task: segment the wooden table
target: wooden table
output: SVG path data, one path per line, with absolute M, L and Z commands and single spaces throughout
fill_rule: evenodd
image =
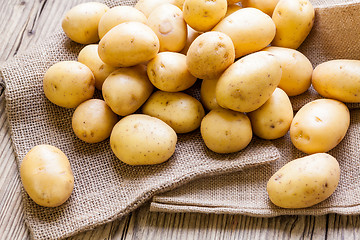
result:
M 308 216 L 285 216 L 273 218 L 257 218 L 238 215 L 225 215 L 186 213 L 180 213 L 174 214 L 149 212 L 149 204 L 146 204 L 126 217 L 99 227 L 93 230 L 75 236 L 71 239 L 194 239 L 330 239 L 360 239 L 360 216 L 343 216 L 332 214 L 318 217 Z M 59 27 L 63 14 L 73 6 L 90 0 L 0 0 L 0 61 L 4 61 L 50 35 Z M 0 97 L 0 209 L 0 239 L 29 239 L 29 233 L 24 222 L 20 190 L 21 184 L 10 139 L 9 128 L 5 111 L 5 103 L 3 92 Z

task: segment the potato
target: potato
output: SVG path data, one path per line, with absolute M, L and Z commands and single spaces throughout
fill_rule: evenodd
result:
M 150 61 L 147 66 L 147 73 L 150 80 L 153 85 L 157 88 L 163 91 L 172 92 L 182 91 L 192 86 L 196 82 L 197 78 L 191 75 L 186 64 L 186 56 L 182 54 L 178 53 L 170 52 L 163 52 L 158 54 L 155 58 Z
M 326 99 L 318 99 L 303 106 L 295 115 L 290 128 L 290 134 L 291 140 L 295 147 L 304 152 L 310 154 L 315 153 L 326 152 L 337 146 L 343 139 L 346 133 L 350 123 L 350 114 L 348 109 L 345 104 L 336 100 Z
M 86 46 L 80 51 L 80 52 L 78 56 L 78 60 L 81 64 L 82 63 L 88 67 L 92 72 L 95 78 L 95 87 L 100 90 L 102 90 L 102 85 L 105 80 L 111 73 L 117 69 L 117 68 L 109 65 L 103 62 L 100 58 L 98 54 L 98 45 L 96 44 L 91 44 Z
M 150 14 L 154 9 L 163 4 L 171 2 L 173 0 L 139 0 L 135 5 L 134 7 L 140 11 L 143 12 L 146 17 L 149 17 Z
M 241 2 L 241 0 L 227 0 L 228 5 L 232 5 L 236 3 Z
M 100 142 L 104 140 L 110 136 L 112 129 L 117 122 L 118 118 L 116 114 L 106 105 L 105 101 L 98 99 L 90 99 L 80 104 L 76 109 L 73 114 L 72 121 L 72 128 L 76 136 L 80 139 L 88 143 L 95 143 Z
M 99 39 L 98 32 L 98 26 L 100 19 L 110 8 L 104 4 L 96 2 L 89 2 L 77 5 L 68 11 L 64 17 L 62 21 L 62 26 L 63 30 L 68 37 L 72 40 L 79 43 L 84 44 L 96 43 Z
M 169 3 L 167 4 L 163 4 L 153 10 L 149 16 L 147 21 L 147 25 L 153 30 L 159 39 L 160 43 L 160 52 L 166 51 L 179 52 L 184 48 L 187 38 L 187 26 L 184 20 L 182 11 L 177 7 Z
M 184 48 L 179 52 L 185 55 L 187 55 L 188 50 L 193 41 L 200 35 L 201 35 L 201 33 L 197 31 L 196 31 L 189 26 L 187 24 L 187 38 Z
M 260 50 L 264 48 L 270 44 L 274 37 L 276 32 L 275 25 L 271 18 L 266 14 L 257 9 L 251 8 L 243 8 L 231 14 L 219 22 L 212 30 L 222 32 L 228 35 L 232 40 L 234 44 L 235 50 L 235 58 L 238 58 L 247 54 L 255 52 Z
M 111 29 L 116 26 L 122 23 L 131 21 L 140 22 L 146 24 L 147 20 L 147 18 L 142 12 L 135 8 L 131 6 L 116 6 L 107 11 L 101 18 L 99 22 L 98 28 L 98 32 L 100 39 Z
M 324 97 L 329 98 L 336 99 L 345 102 L 350 102 L 356 103 L 360 102 L 360 60 L 331 60 L 323 63 L 317 66 L 314 70 L 312 77 L 312 82 L 313 86 L 318 93 Z
M 184 18 L 187 24 L 191 27 L 197 31 L 201 32 L 205 32 L 210 30 L 225 16 L 227 9 L 227 0 L 210 0 L 212 1 L 204 0 L 185 0 L 183 7 Z
M 267 184 L 267 190 L 270 200 L 276 205 L 283 208 L 304 208 L 312 206 L 325 200 L 336 190 L 340 177 L 340 170 L 338 162 L 335 158 L 328 154 L 324 153 L 318 153 L 301 158 L 296 159 L 286 164 L 271 177 Z
M 251 7 L 256 8 L 260 10 L 270 16 L 272 16 L 274 10 L 279 0 L 242 0 L 241 2 L 243 7 Z
M 216 87 L 218 80 L 219 79 L 204 79 L 202 82 L 200 90 L 201 101 L 204 107 L 208 110 L 212 110 L 220 107 L 217 102 L 215 93 L 216 91 Z
M 160 119 L 162 120 L 175 130 L 176 133 L 185 133 L 190 132 L 196 129 L 200 126 L 201 121 L 205 114 L 205 112 L 200 102 L 194 98 L 184 93 L 180 92 L 173 93 L 158 91 L 153 93 L 146 103 L 143 105 L 142 110 L 143 113 Z
M 242 7 L 238 5 L 234 4 L 229 4 L 231 5 L 228 5 L 226 14 L 225 14 L 224 18 L 237 11 L 238 10 L 242 9 Z
M 204 141 L 207 147 L 211 150 L 218 153 L 230 153 L 239 151 L 245 148 L 251 141 L 252 137 L 252 133 L 251 124 L 249 118 L 245 114 L 225 109 L 214 109 L 209 112 L 203 119 L 201 123 L 201 134 Z
M 103 97 L 108 106 L 112 109 L 112 111 L 121 116 L 125 116 L 134 113 L 148 98 L 151 94 L 153 90 L 153 86 L 149 80 L 147 76 L 145 66 L 139 65 L 134 67 L 128 68 L 121 68 L 112 73 L 105 81 L 103 85 L 103 92 L 102 90 Z
M 218 81 L 216 88 L 216 95 L 217 103 L 222 107 L 241 112 L 250 112 L 256 110 L 270 98 L 280 81 L 282 73 L 280 64 L 274 55 L 267 52 L 261 51 L 256 53 L 251 54 L 240 59 L 230 66 L 221 76 Z
M 120 24 L 113 28 L 103 37 L 99 43 L 99 47 L 98 52 L 101 59 L 108 64 L 115 67 L 127 67 L 136 65 L 150 60 L 155 57 L 159 50 L 160 43 L 158 38 L 151 28 L 140 22 L 126 22 L 121 24 Z
M 262 50 L 272 53 L 278 60 L 282 68 L 282 76 L 278 87 L 284 90 L 288 96 L 295 96 L 304 93 L 310 87 L 311 83 L 311 79 L 313 68 L 311 63 L 308 58 L 299 51 L 287 48 L 277 47 L 269 47 Z
M 254 111 L 248 113 L 251 123 L 254 134 L 261 138 L 266 139 L 276 139 L 282 137 L 287 133 L 290 128 L 291 123 L 293 118 L 293 111 L 291 103 L 289 98 L 285 92 L 279 88 L 276 88 L 271 97 L 261 107 Z
M 276 34 L 273 41 L 272 41 L 271 45 L 276 46 L 297 49 L 305 39 L 309 33 L 312 28 L 314 22 L 315 12 L 313 6 L 309 0 L 280 0 L 276 6 L 273 13 L 272 18 L 276 26 Z
M 168 160 L 174 153 L 177 140 L 177 136 L 173 129 L 159 119 L 149 116 L 141 114 L 134 114 L 121 119 L 115 126 L 111 134 L 110 141 L 111 149 L 119 160 L 130 165 L 149 165 L 162 163 Z
M 196 38 L 190 46 L 186 56 L 186 60 L 188 68 L 191 74 L 198 78 L 205 79 L 209 79 L 218 78 L 226 68 L 227 68 L 234 62 L 235 56 L 234 45 L 230 38 L 225 34 L 218 32 L 206 32 Z
M 77 106 L 81 103 L 89 99 L 93 96 L 95 88 L 95 79 L 93 74 L 89 68 L 85 65 L 81 63 L 74 61 L 63 61 L 54 64 L 47 70 L 44 76 L 43 83 L 43 87 L 45 95 L 51 102 L 59 106 L 67 108 L 73 108 Z
M 73 190 L 74 184 L 74 178 L 69 161 L 65 154 L 59 149 L 50 145 L 37 145 L 28 152 L 22 161 L 20 167 L 20 176 L 25 190 L 34 202 L 41 206 L 48 207 L 57 207 L 64 203 L 70 196 Z

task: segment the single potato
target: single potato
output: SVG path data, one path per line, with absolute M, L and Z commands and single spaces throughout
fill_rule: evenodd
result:
M 121 116 L 125 116 L 134 113 L 148 98 L 151 94 L 153 90 L 153 86 L 149 80 L 147 76 L 145 66 L 139 65 L 134 67 L 128 68 L 121 68 L 110 74 L 108 78 L 104 82 L 102 91 L 103 97 L 108 106 L 112 109 L 112 111 Z
M 175 92 L 182 91 L 189 88 L 196 82 L 197 78 L 191 75 L 188 69 L 186 62 L 186 56 L 182 54 L 178 53 L 170 52 L 163 52 L 158 54 L 155 58 L 150 61 L 147 66 L 147 73 L 150 80 L 153 85 L 157 88 L 163 91 L 171 92 Z
M 43 83 L 43 87 L 45 95 L 51 102 L 59 106 L 67 108 L 72 108 L 77 107 L 81 103 L 89 99 L 93 96 L 95 88 L 95 79 L 93 74 L 89 68 L 85 65 L 81 63 L 74 61 L 63 61 L 54 64 L 47 70 L 44 76 Z
M 201 101 L 204 107 L 209 111 L 217 108 L 221 108 L 218 104 L 216 98 L 216 87 L 218 80 L 219 79 L 204 79 L 202 82 L 200 90 Z
M 260 50 L 264 48 L 270 44 L 273 39 L 275 35 L 276 30 L 275 25 L 271 18 L 266 14 L 257 9 L 253 8 L 244 8 L 234 12 L 219 22 L 213 29 L 213 31 L 218 31 L 224 33 L 229 36 L 232 40 L 234 44 L 235 50 L 235 59 L 240 57 Z
M 103 37 L 99 43 L 98 52 L 101 60 L 110 65 L 116 67 L 127 67 L 136 65 L 150 60 L 156 56 L 159 51 L 160 42 L 158 38 L 151 28 L 140 22 L 127 22 L 120 24 L 113 28 Z
M 116 114 L 106 105 L 105 101 L 98 99 L 90 99 L 80 104 L 76 109 L 73 114 L 72 121 L 72 128 L 76 136 L 80 139 L 88 143 L 95 143 L 100 142 L 104 140 L 110 136 L 112 129 L 117 122 L 118 118 Z
M 228 5 L 226 14 L 225 14 L 224 18 L 237 11 L 238 10 L 242 9 L 242 7 L 238 5 L 234 4 L 229 4 L 231 5 Z
M 276 139 L 282 137 L 287 133 L 290 128 L 291 123 L 293 118 L 293 111 L 291 103 L 289 98 L 285 92 L 279 88 L 276 88 L 271 97 L 261 107 L 254 111 L 248 113 L 251 123 L 254 134 L 261 138 L 266 139 Z
M 193 41 L 199 36 L 201 35 L 201 33 L 197 31 L 196 31 L 193 29 L 188 25 L 187 26 L 187 38 L 184 48 L 179 52 L 185 55 L 187 55 L 188 50 Z
M 246 56 L 240 59 L 230 66 L 221 76 L 218 81 L 216 88 L 216 99 L 218 104 L 222 107 L 241 112 L 250 112 L 256 110 L 268 100 L 272 95 L 279 83 L 281 78 L 282 72 L 280 64 L 274 55 L 264 51 L 260 51 Z
M 48 207 L 56 207 L 62 205 L 70 196 L 74 187 L 74 178 L 69 161 L 65 154 L 59 149 L 50 145 L 37 145 L 28 152 L 22 161 L 20 167 L 20 176 L 25 190 L 34 202 L 41 206 Z
M 146 17 L 150 17 L 149 16 L 154 9 L 163 4 L 168 3 L 172 3 L 176 1 L 177 0 L 138 0 L 134 7 L 143 13 Z
M 116 6 L 107 11 L 101 18 L 99 22 L 98 29 L 98 34 L 100 38 L 101 39 L 109 30 L 118 25 L 122 23 L 131 21 L 140 22 L 146 24 L 147 20 L 147 18 L 142 12 L 135 8 L 131 6 Z
M 270 16 L 272 16 L 274 10 L 279 0 L 241 0 L 242 6 L 245 7 L 251 7 L 256 8 L 260 10 Z
M 149 165 L 162 163 L 168 160 L 174 154 L 177 140 L 177 136 L 173 129 L 161 120 L 153 117 L 141 114 L 134 114 L 123 118 L 114 126 L 110 139 L 110 145 L 112 150 L 118 159 L 127 164 L 132 165 Z
M 99 22 L 101 18 L 110 8 L 104 4 L 96 2 L 90 2 L 77 5 L 68 11 L 64 17 L 62 21 L 62 26 L 63 30 L 68 37 L 72 40 L 78 43 L 85 44 L 95 43 L 99 41 L 98 28 Z
M 276 26 L 276 34 L 273 41 L 272 41 L 271 45 L 276 46 L 297 49 L 302 43 L 309 34 L 314 22 L 315 14 L 314 8 L 309 0 L 280 0 L 276 6 L 273 13 L 272 18 Z
M 200 102 L 194 98 L 184 93 L 180 92 L 173 93 L 158 91 L 151 95 L 147 102 L 143 105 L 142 110 L 143 113 L 160 119 L 166 123 L 175 130 L 176 133 L 187 133 L 192 131 L 196 129 L 200 126 L 201 121 L 205 114 L 205 112 Z
M 235 52 L 233 43 L 230 37 L 223 33 L 213 31 L 204 33 L 195 39 L 190 46 L 186 56 L 186 60 L 188 68 L 191 74 L 198 78 L 205 79 L 210 79 L 217 78 L 234 62 L 235 56 Z
M 109 65 L 103 62 L 100 58 L 98 54 L 98 45 L 96 44 L 91 44 L 86 46 L 80 51 L 80 52 L 78 56 L 78 60 L 81 64 L 82 63 L 88 67 L 92 72 L 95 78 L 95 87 L 100 90 L 102 90 L 102 85 L 105 80 L 111 73 L 117 69 L 117 68 Z
M 187 37 L 187 25 L 184 20 L 182 11 L 174 5 L 167 3 L 168 4 L 163 4 L 153 10 L 149 16 L 147 21 L 147 25 L 153 30 L 159 39 L 160 43 L 160 52 L 168 51 L 175 52 L 180 52 L 184 47 L 186 43 Z
M 284 90 L 288 96 L 295 96 L 303 93 L 308 90 L 311 84 L 311 79 L 313 71 L 312 65 L 308 58 L 300 52 L 296 50 L 288 48 L 276 47 L 268 47 L 262 50 L 272 53 L 278 60 L 282 68 L 282 76 L 278 87 Z
M 214 109 L 207 114 L 203 119 L 201 123 L 201 128 L 200 128 L 202 137 L 207 147 L 211 150 L 218 153 L 230 153 L 239 151 L 245 148 L 251 141 L 252 137 L 252 133 L 251 124 L 249 118 L 243 113 L 236 112 L 231 110 L 223 109 Z
M 305 208 L 310 207 L 325 200 L 336 190 L 340 177 L 340 168 L 337 160 L 329 154 L 322 153 L 315 154 L 293 160 L 285 165 L 274 174 L 267 183 L 267 191 L 271 202 L 280 207 L 285 208 Z
M 348 109 L 345 104 L 336 100 L 326 99 L 318 99 L 303 106 L 295 115 L 290 128 L 290 134 L 291 140 L 295 147 L 304 152 L 309 154 L 329 151 L 338 145 L 342 140 L 344 138 L 350 123 L 350 114 Z
M 329 98 L 336 99 L 343 102 L 356 103 L 360 102 L 360 60 L 331 60 L 323 63 L 317 66 L 314 70 L 312 77 L 312 84 L 315 89 L 318 93 L 324 97 Z

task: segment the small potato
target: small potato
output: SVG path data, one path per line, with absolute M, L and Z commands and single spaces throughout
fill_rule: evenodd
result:
M 197 31 L 196 31 L 189 26 L 187 24 L 187 38 L 184 48 L 179 52 L 185 55 L 187 55 L 188 50 L 193 41 L 199 36 L 201 35 L 201 33 Z
M 190 46 L 186 57 L 187 65 L 189 70 L 191 74 L 198 78 L 205 79 L 210 79 L 217 78 L 234 62 L 235 56 L 235 52 L 233 43 L 230 37 L 223 33 L 217 32 L 206 32 L 196 38 Z
M 201 97 L 201 101 L 204 107 L 208 110 L 212 110 L 220 107 L 217 102 L 216 97 L 216 87 L 218 80 L 219 79 L 204 79 L 202 82 L 200 92 Z
M 313 86 L 318 93 L 324 97 L 329 98 L 335 99 L 339 100 L 343 102 L 356 103 L 360 103 L 360 60 L 333 60 L 331 61 L 325 62 L 317 66 L 314 71 L 312 77 L 312 82 Z
M 150 17 L 149 16 L 154 9 L 163 4 L 168 3 L 172 3 L 172 1 L 177 1 L 175 0 L 138 0 L 134 7 L 143 13 L 146 17 Z
M 176 133 L 185 133 L 190 132 L 196 129 L 200 126 L 201 121 L 205 114 L 205 112 L 200 102 L 194 98 L 184 93 L 180 92 L 173 93 L 158 91 L 153 93 L 146 103 L 143 105 L 142 110 L 143 113 L 160 119 L 162 120 L 175 130 Z
M 256 110 L 252 112 L 248 113 L 252 126 L 254 134 L 261 138 L 266 139 L 276 139 L 282 137 L 287 133 L 290 128 L 291 123 L 293 118 L 293 111 L 291 103 L 289 98 L 285 92 L 279 88 L 276 88 L 269 100 L 266 101 L 261 107 Z
M 329 154 L 322 153 L 315 154 L 293 160 L 285 165 L 274 174 L 267 183 L 267 191 L 271 202 L 280 207 L 285 208 L 304 208 L 312 206 L 325 200 L 336 190 L 340 177 L 340 168 L 337 160 Z
M 242 7 L 238 5 L 234 4 L 230 4 L 229 6 L 228 4 L 226 15 L 225 14 L 224 18 L 237 11 L 238 10 L 242 9 Z
M 20 176 L 25 190 L 34 202 L 41 206 L 48 207 L 57 207 L 64 203 L 70 196 L 74 187 L 74 178 L 69 161 L 65 154 L 59 149 L 50 145 L 37 145 L 28 152 L 21 163 L 20 168 Z
M 175 92 L 182 91 L 189 88 L 196 82 L 197 78 L 191 75 L 186 64 L 186 56 L 182 54 L 178 53 L 170 52 L 163 52 L 158 54 L 155 58 L 150 61 L 147 66 L 147 73 L 150 80 L 153 85 L 157 88 L 163 91 L 171 92 Z
M 257 9 L 253 8 L 243 8 L 231 14 L 219 22 L 213 29 L 213 31 L 218 31 L 227 34 L 232 40 L 234 44 L 235 50 L 235 58 L 238 58 L 247 54 L 255 52 L 260 50 L 264 48 L 270 44 L 273 39 L 275 35 L 276 30 L 275 25 L 271 18 L 266 14 Z
M 251 141 L 252 137 L 252 133 L 251 124 L 249 118 L 243 113 L 235 112 L 230 110 L 224 109 L 214 109 L 207 114 L 203 119 L 201 123 L 201 134 L 204 141 L 207 147 L 211 150 L 218 153 L 230 153 L 239 151 L 245 148 Z
M 268 100 L 272 95 L 279 83 L 281 78 L 282 72 L 280 64 L 274 55 L 264 51 L 260 51 L 246 56 L 240 59 L 230 66 L 221 76 L 218 81 L 216 88 L 216 95 L 217 103 L 222 107 L 241 112 L 250 112 L 256 110 Z
M 227 0 L 210 0 L 212 1 L 204 0 L 185 0 L 183 7 L 184 18 L 187 24 L 191 27 L 197 31 L 201 32 L 205 32 L 210 30 L 225 16 L 227 9 Z
M 112 73 L 105 81 L 103 85 L 103 92 L 102 90 L 103 97 L 108 106 L 112 109 L 112 111 L 121 116 L 125 116 L 134 113 L 148 98 L 151 94 L 153 90 L 153 86 L 147 77 L 146 70 L 144 66 L 139 65 L 134 67 L 128 68 L 121 68 Z
M 311 79 L 313 71 L 312 65 L 308 58 L 300 52 L 296 50 L 288 48 L 276 47 L 269 47 L 262 50 L 272 53 L 277 59 L 279 61 L 282 68 L 282 76 L 278 87 L 284 90 L 288 96 L 295 96 L 303 93 L 308 90 L 311 84 Z
M 280 0 L 276 6 L 273 13 L 272 18 L 276 26 L 276 34 L 273 41 L 272 41 L 271 45 L 276 46 L 297 49 L 309 34 L 314 22 L 315 12 L 313 6 L 309 0 Z
M 81 103 L 89 99 L 93 96 L 95 88 L 95 79 L 93 74 L 89 68 L 85 65 L 81 63 L 74 61 L 63 61 L 55 64 L 48 69 L 45 74 L 43 82 L 43 87 L 45 95 L 51 102 L 59 106 L 67 108 L 73 108 L 77 106 Z
M 91 70 L 94 75 L 95 79 L 95 87 L 100 90 L 102 89 L 102 85 L 105 80 L 111 73 L 117 69 L 118 68 L 116 68 L 105 63 L 101 60 L 98 54 L 98 45 L 96 44 L 91 44 L 86 46 L 79 52 L 78 59 L 79 62 L 84 64 L 85 65 Z
M 134 114 L 121 119 L 115 126 L 111 134 L 110 141 L 111 149 L 119 160 L 130 165 L 149 165 L 162 163 L 168 160 L 174 153 L 177 140 L 177 136 L 173 129 L 161 120 L 153 117 L 141 114 Z
M 101 18 L 99 22 L 98 28 L 98 32 L 100 39 L 111 29 L 116 26 L 122 23 L 131 21 L 140 22 L 146 24 L 147 20 L 147 18 L 142 12 L 131 6 L 116 6 L 107 11 Z
M 177 7 L 169 3 L 163 4 L 153 10 L 149 16 L 147 21 L 147 25 L 153 30 L 159 39 L 160 43 L 160 52 L 168 51 L 175 52 L 180 52 L 184 47 L 186 43 L 187 37 L 187 26 L 184 20 L 182 11 Z
M 290 129 L 290 134 L 291 140 L 295 147 L 304 152 L 310 154 L 315 153 L 326 152 L 337 146 L 343 139 L 346 133 L 350 123 L 350 114 L 348 109 L 345 104 L 336 100 L 326 99 L 318 99 L 303 106 L 296 114 L 292 122 Z
M 232 5 L 236 3 L 243 1 L 241 0 L 227 0 L 228 5 Z
M 95 143 L 100 142 L 104 140 L 110 136 L 112 129 L 117 122 L 118 118 L 116 114 L 106 105 L 105 101 L 98 99 L 90 99 L 80 104 L 76 109 L 73 114 L 72 121 L 72 127 L 75 134 L 78 138 L 88 143 Z
M 98 25 L 101 18 L 110 8 L 104 4 L 96 2 L 89 2 L 77 5 L 68 11 L 64 17 L 62 21 L 62 26 L 63 30 L 68 37 L 72 40 L 78 43 L 85 44 L 95 43 L 99 41 L 98 30 Z
M 100 58 L 106 63 L 115 67 L 127 67 L 136 65 L 150 60 L 156 56 L 159 51 L 160 42 L 158 38 L 151 28 L 140 22 L 126 22 L 121 24 L 120 24 L 110 30 L 100 41 L 98 51 Z
M 274 10 L 279 0 L 241 0 L 242 6 L 245 7 L 251 7 L 256 8 L 269 15 L 270 16 L 272 16 Z

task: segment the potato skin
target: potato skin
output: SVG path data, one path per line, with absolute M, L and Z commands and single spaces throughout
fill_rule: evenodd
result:
M 290 128 L 290 134 L 291 140 L 295 147 L 304 152 L 310 154 L 315 153 L 326 152 L 337 146 L 342 140 L 344 138 L 350 123 L 350 113 L 345 104 L 336 100 L 328 99 L 318 99 L 303 106 L 295 115 Z
M 88 100 L 93 96 L 95 88 L 95 79 L 93 74 L 89 68 L 85 65 L 81 63 L 74 61 L 63 61 L 54 64 L 47 70 L 44 76 L 43 83 L 43 87 L 45 95 L 51 102 L 59 106 L 67 108 L 73 108 L 77 106 L 84 101 Z
M 296 159 L 286 164 L 271 177 L 267 184 L 267 190 L 270 200 L 276 205 L 283 208 L 304 208 L 312 206 L 325 200 L 336 190 L 340 177 L 340 168 L 337 160 L 329 154 L 323 153 L 319 153 Z
M 144 13 L 144 15 L 148 18 L 152 11 L 159 6 L 166 3 L 173 3 L 171 2 L 176 0 L 138 0 L 134 7 L 140 11 Z
M 218 104 L 216 98 L 216 84 L 217 86 L 218 79 L 204 79 L 202 82 L 200 90 L 200 93 L 201 101 L 204 107 L 209 111 L 217 108 L 221 108 Z
M 260 10 L 270 16 L 272 16 L 274 10 L 279 0 L 241 0 L 242 6 L 245 7 L 251 7 L 256 8 Z
M 130 165 L 149 165 L 162 163 L 168 160 L 174 153 L 177 140 L 177 136 L 173 129 L 160 119 L 141 114 L 134 114 L 123 118 L 115 125 L 111 134 L 110 141 L 111 148 L 112 150 L 119 160 Z
M 187 55 L 188 50 L 193 41 L 199 36 L 201 35 L 201 33 L 193 29 L 188 25 L 187 26 L 187 38 L 184 48 L 179 52 L 185 55 Z
M 20 174 L 23 185 L 30 198 L 40 206 L 49 207 L 57 207 L 64 203 L 70 196 L 73 190 L 74 184 L 74 178 L 69 161 L 65 154 L 59 149 L 50 145 L 37 145 L 28 152 L 21 163 L 20 168 Z
M 314 70 L 312 77 L 312 82 L 313 86 L 318 93 L 324 97 L 329 98 L 335 99 L 343 102 L 356 103 L 360 102 L 360 60 L 333 60 L 331 61 L 325 62 L 317 66 Z

